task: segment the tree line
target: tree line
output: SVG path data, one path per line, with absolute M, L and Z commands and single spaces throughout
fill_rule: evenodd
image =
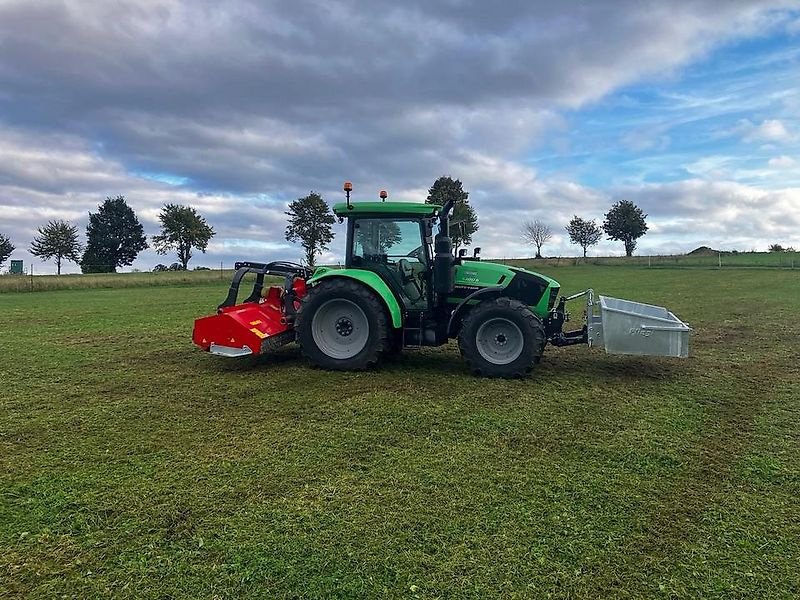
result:
M 143 228 L 134 211 L 121 196 L 107 197 L 95 213 L 89 213 L 89 221 L 86 230 L 86 246 L 81 245 L 77 226 L 65 220 L 56 219 L 39 228 L 30 246 L 30 253 L 44 261 L 54 260 L 59 276 L 64 262 L 68 261 L 80 265 L 82 273 L 116 272 L 117 268 L 131 265 L 141 251 L 149 247 Z M 160 232 L 152 237 L 151 241 L 156 252 L 163 255 L 175 250 L 182 269 L 186 269 L 194 250 L 206 251 L 208 243 L 216 232 L 193 207 L 166 203 L 159 212 Z M 0 234 L 0 265 L 7 260 L 15 248 L 7 236 Z
M 637 240 L 647 232 L 646 214 L 632 202 L 627 200 L 620 200 L 612 205 L 606 214 L 602 227 L 594 220 L 590 220 L 574 215 L 565 229 L 568 234 L 571 243 L 582 247 L 584 259 L 587 255 L 587 250 L 598 243 L 605 232 L 609 240 L 623 241 L 626 256 L 631 256 L 637 245 Z M 536 220 L 524 223 L 521 234 L 524 241 L 536 247 L 536 258 L 542 258 L 541 247 L 553 237 L 553 232 L 551 227 L 542 221 Z
M 117 268 L 131 265 L 139 253 L 151 246 L 135 213 L 122 195 L 107 198 L 90 217 L 86 230 L 86 247 L 80 244 L 77 226 L 63 220 L 53 220 L 39 228 L 30 246 L 30 252 L 45 261 L 54 259 L 59 276 L 65 260 L 79 264 L 83 273 L 116 272 Z M 159 212 L 160 232 L 149 240 L 157 253 L 163 255 L 175 251 L 179 263 L 176 268 L 186 269 L 195 249 L 205 253 L 209 242 L 216 233 L 194 207 L 167 203 Z M 284 234 L 287 241 L 301 244 L 307 265 L 314 267 L 317 256 L 328 250 L 334 238 L 333 226 L 336 217 L 319 193 L 312 191 L 307 195 L 291 202 L 286 213 L 289 220 Z M 588 249 L 599 242 L 604 231 L 610 239 L 623 241 L 627 255 L 631 256 L 638 240 L 647 231 L 646 214 L 629 200 L 620 200 L 606 213 L 602 228 L 593 220 L 586 220 L 576 215 L 565 228 L 572 243 L 581 246 L 585 257 Z M 454 203 L 450 234 L 456 253 L 462 246 L 470 244 L 479 227 L 477 215 L 469 202 L 469 192 L 464 190 L 462 181 L 441 175 L 429 188 L 426 203 L 441 205 L 452 199 Z M 553 230 L 541 220 L 524 223 L 521 235 L 526 242 L 536 246 L 536 257 L 541 258 L 541 249 L 553 236 Z M 0 234 L 0 266 L 15 249 L 8 237 Z

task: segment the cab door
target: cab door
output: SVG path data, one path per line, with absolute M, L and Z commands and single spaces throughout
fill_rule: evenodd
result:
M 359 218 L 354 220 L 350 257 L 350 262 L 353 267 L 371 270 L 379 274 L 410 310 L 423 310 L 429 307 L 429 261 L 427 248 L 425 244 L 422 220 L 415 219 L 379 218 Z

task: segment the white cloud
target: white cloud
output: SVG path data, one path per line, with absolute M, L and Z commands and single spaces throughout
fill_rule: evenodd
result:
M 781 155 L 770 159 L 768 162 L 768 166 L 777 169 L 787 169 L 795 167 L 798 165 L 797 160 L 789 156 L 785 155 Z
M 766 119 L 757 125 L 744 118 L 739 124 L 737 128 L 745 142 L 769 142 L 782 143 L 790 141 L 795 138 L 788 130 L 784 123 L 778 119 Z
M 643 127 L 632 130 L 625 134 L 621 140 L 624 146 L 629 149 L 637 152 L 654 149 L 662 151 L 668 148 L 671 140 L 667 132 L 669 128 L 667 125 L 656 125 L 658 126 Z

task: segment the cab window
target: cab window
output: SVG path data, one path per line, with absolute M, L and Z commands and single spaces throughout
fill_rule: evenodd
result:
M 395 288 L 400 289 L 407 300 L 413 305 L 426 302 L 426 281 L 427 259 L 419 220 L 385 219 L 358 219 L 354 225 L 352 259 L 353 265 L 376 271 L 385 278 L 390 278 Z

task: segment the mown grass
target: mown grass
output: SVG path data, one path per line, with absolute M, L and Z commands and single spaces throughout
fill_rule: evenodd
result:
M 3 295 L 0 305 L 0 597 L 178 597 L 182 598 L 351 597 L 792 598 L 800 594 L 800 405 L 800 371 L 797 360 L 800 273 L 752 270 L 708 271 L 581 267 L 546 270 L 572 292 L 590 285 L 603 293 L 667 305 L 696 329 L 689 361 L 611 357 L 583 348 L 549 349 L 533 378 L 519 382 L 471 378 L 453 346 L 410 353 L 374 373 L 329 373 L 309 368 L 291 347 L 268 359 L 229 362 L 194 351 L 189 341 L 193 317 L 210 312 L 221 299 L 227 282 L 188 286 Z

